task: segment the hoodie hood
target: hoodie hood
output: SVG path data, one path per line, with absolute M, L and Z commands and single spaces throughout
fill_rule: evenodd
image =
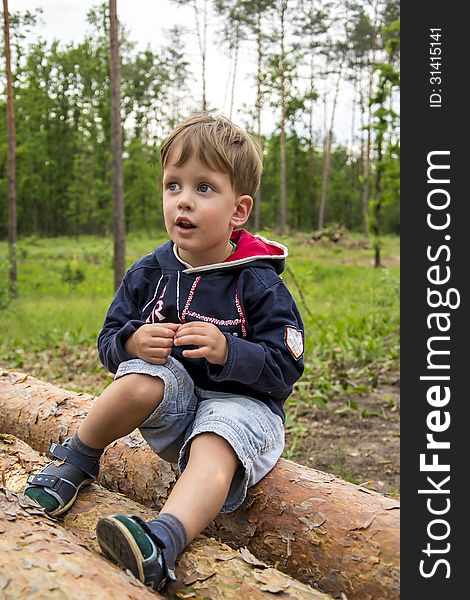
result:
M 186 266 L 185 273 L 193 273 L 224 269 L 246 264 L 261 260 L 268 261 L 278 274 L 282 273 L 285 267 L 285 260 L 288 255 L 288 251 L 287 247 L 280 243 L 269 240 L 259 235 L 254 235 L 243 229 L 233 231 L 230 240 L 236 244 L 236 251 L 227 258 L 224 262 L 201 266 L 197 267 L 193 267 L 180 259 L 176 247 L 173 243 L 173 252 L 178 261 Z

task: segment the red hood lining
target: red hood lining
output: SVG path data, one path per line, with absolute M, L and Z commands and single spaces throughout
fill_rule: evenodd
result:
M 233 230 L 231 237 L 231 241 L 237 245 L 236 251 L 227 258 L 224 262 L 230 262 L 253 257 L 259 257 L 266 256 L 267 258 L 272 257 L 285 257 L 286 253 L 284 248 L 273 244 L 267 240 L 266 241 L 254 236 L 247 231 L 243 229 L 241 230 Z

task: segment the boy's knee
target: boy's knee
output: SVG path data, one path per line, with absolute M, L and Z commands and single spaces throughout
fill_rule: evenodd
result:
M 163 398 L 164 388 L 164 382 L 159 378 L 151 375 L 131 373 L 120 378 L 115 383 L 121 382 L 121 390 L 123 398 L 126 402 L 155 406 L 159 404 Z
M 223 437 L 213 432 L 204 432 L 198 434 L 192 439 L 189 454 L 189 460 L 194 462 L 200 460 L 205 463 L 211 456 L 211 462 L 218 463 L 230 471 L 235 470 L 239 462 L 238 456 L 229 442 Z

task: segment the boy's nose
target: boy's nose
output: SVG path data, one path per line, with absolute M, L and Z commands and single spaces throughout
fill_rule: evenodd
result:
M 183 191 L 179 196 L 178 198 L 177 207 L 182 210 L 186 210 L 191 209 L 194 207 L 194 203 L 191 192 L 189 191 Z

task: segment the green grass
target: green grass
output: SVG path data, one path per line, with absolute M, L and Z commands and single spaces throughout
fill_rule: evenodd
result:
M 288 270 L 282 275 L 297 302 L 304 319 L 306 335 L 306 372 L 296 388 L 304 399 L 322 405 L 336 392 L 362 393 L 365 385 L 373 385 L 378 369 L 397 368 L 399 353 L 399 238 L 390 236 L 383 239 L 384 269 L 374 269 L 372 265 L 373 249 L 364 245 L 364 241 L 359 235 L 347 234 L 343 244 L 312 243 L 308 234 L 280 237 L 263 231 L 268 238 L 280 240 L 289 247 Z M 36 353 L 40 361 L 43 351 L 63 352 L 64 344 L 71 348 L 94 346 L 112 296 L 112 239 L 88 236 L 52 239 L 24 238 L 18 244 L 18 299 L 0 311 L 0 360 L 3 365 L 15 368 L 23 365 L 22 356 L 26 353 Z M 163 234 L 152 240 L 142 235 L 130 235 L 127 240 L 127 259 L 128 265 L 163 242 L 167 237 Z M 6 244 L 0 242 L 0 291 L 5 288 L 7 272 L 5 268 Z
M 27 238 L 18 242 L 18 299 L 0 311 L 0 357 L 5 358 L 5 354 L 16 348 L 25 348 L 29 350 L 43 350 L 66 339 L 72 342 L 83 344 L 94 344 L 113 296 L 112 239 L 88 237 L 47 239 Z M 127 266 L 165 239 L 162 235 L 156 242 L 137 237 L 128 239 Z M 0 257 L 7 255 L 4 242 L 0 247 Z

